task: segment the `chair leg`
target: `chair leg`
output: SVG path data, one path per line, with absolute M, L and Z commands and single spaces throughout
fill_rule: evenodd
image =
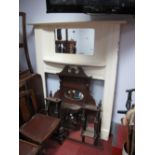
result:
M 67 131 L 63 126 L 60 126 L 57 131 L 53 134 L 51 138 L 56 140 L 60 143 L 58 144 L 62 144 L 64 140 L 68 137 L 69 133 L 68 129 Z
M 38 155 L 46 155 L 47 154 L 46 149 L 42 146 L 37 154 Z
M 82 143 L 85 143 L 85 136 L 82 136 Z
M 95 146 L 98 145 L 98 138 L 95 138 L 94 140 L 94 144 Z

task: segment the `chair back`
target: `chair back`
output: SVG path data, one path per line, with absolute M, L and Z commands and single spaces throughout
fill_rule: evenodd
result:
M 38 107 L 37 105 L 35 96 L 33 90 L 24 90 L 26 91 L 21 91 L 19 95 L 19 104 L 20 120 L 20 124 L 22 124 L 26 122 L 31 119 L 32 116 L 38 112 Z

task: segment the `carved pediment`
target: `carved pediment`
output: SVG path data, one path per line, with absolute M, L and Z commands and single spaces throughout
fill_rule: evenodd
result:
M 87 76 L 84 71 L 82 67 L 78 66 L 74 66 L 66 65 L 63 70 L 59 73 L 58 74 L 58 75 L 60 79 L 60 89 L 56 92 L 57 93 L 53 96 L 61 98 L 63 101 L 63 102 L 67 103 L 78 104 L 82 105 L 84 103 L 96 105 L 95 101 L 91 95 L 89 90 L 90 86 L 91 77 Z
M 77 77 L 80 78 L 78 77 L 83 78 L 91 78 L 87 76 L 82 67 L 78 66 L 74 66 L 66 65 L 63 70 L 59 73 L 58 72 L 59 77 L 65 76 L 72 77 Z

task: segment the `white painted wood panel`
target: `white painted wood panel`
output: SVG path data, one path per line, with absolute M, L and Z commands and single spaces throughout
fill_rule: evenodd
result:
M 117 64 L 119 44 L 120 24 L 123 23 L 118 21 L 114 22 L 104 22 L 96 22 L 74 23 L 70 23 L 48 24 L 35 25 L 35 32 L 36 52 L 37 72 L 41 74 L 43 79 L 44 85 L 44 92 L 46 95 L 45 80 L 45 73 L 56 73 L 60 72 L 63 68 L 65 64 L 78 65 L 82 65 L 87 75 L 95 79 L 104 80 L 104 93 L 102 101 L 102 122 L 101 135 L 102 139 L 108 140 L 109 135 L 110 127 L 113 108 L 113 104 L 115 92 L 115 85 L 117 68 Z M 63 26 L 68 27 L 77 28 L 81 27 L 90 28 L 90 27 L 95 29 L 95 52 L 94 56 L 82 55 L 65 54 L 61 54 L 55 53 L 55 47 L 54 34 L 53 30 L 56 28 L 62 28 Z

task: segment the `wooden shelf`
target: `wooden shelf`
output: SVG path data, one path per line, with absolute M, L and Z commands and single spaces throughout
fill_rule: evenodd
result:
M 90 137 L 93 138 L 94 136 L 94 128 L 92 127 L 87 127 L 85 131 L 83 131 L 82 136 Z
M 95 105 L 91 105 L 85 104 L 82 108 L 86 110 L 88 110 L 96 112 L 98 111 L 97 107 Z
M 53 97 L 47 97 L 44 99 L 53 103 L 54 101 L 54 103 L 58 103 L 62 100 L 61 99 Z

